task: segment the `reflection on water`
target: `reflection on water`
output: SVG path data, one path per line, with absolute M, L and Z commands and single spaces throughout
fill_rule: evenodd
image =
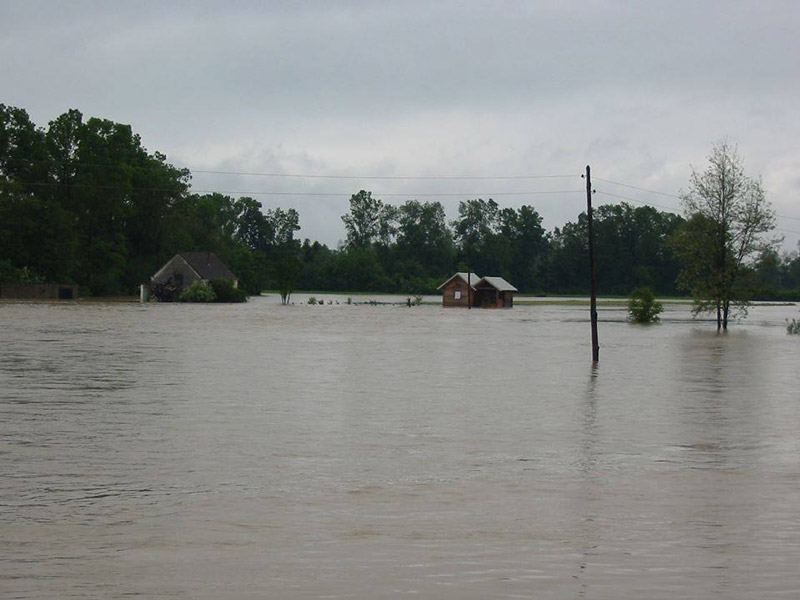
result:
M 326 305 L 281 307 L 266 297 L 241 306 L 34 304 L 0 304 L 0 467 L 0 587 L 3 597 L 384 598 L 412 595 L 440 598 L 790 598 L 800 593 L 800 518 L 800 414 L 797 340 L 784 334 L 785 307 L 760 307 L 725 336 L 688 319 L 686 309 L 670 306 L 660 327 L 632 327 L 612 311 L 601 312 L 602 363 L 592 369 L 585 311 L 576 307 L 520 306 L 510 311 L 461 311 L 432 307 Z

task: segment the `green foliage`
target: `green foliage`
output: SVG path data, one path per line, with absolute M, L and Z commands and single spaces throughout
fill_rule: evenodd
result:
M 792 319 L 787 325 L 787 333 L 794 335 L 800 335 L 800 320 Z
M 762 256 L 776 242 L 763 237 L 774 228 L 775 215 L 766 199 L 760 181 L 747 176 L 736 148 L 724 142 L 713 147 L 706 170 L 701 173 L 693 170 L 690 180 L 690 191 L 681 197 L 689 219 L 675 237 L 673 245 L 684 266 L 679 278 L 679 285 L 692 293 L 695 300 L 695 312 L 716 312 L 717 329 L 727 329 L 728 320 L 737 310 L 745 314 L 748 302 L 754 293 L 752 283 L 747 276 L 748 264 L 760 251 Z
M 638 323 L 650 323 L 659 321 L 658 315 L 663 311 L 663 305 L 656 300 L 652 290 L 648 287 L 644 286 L 635 289 L 631 294 L 628 305 L 629 316 L 632 321 Z
M 585 214 L 548 233 L 535 207 L 503 208 L 492 200 L 468 199 L 459 204 L 458 217 L 448 224 L 442 203 L 412 200 L 392 207 L 363 189 L 352 195 L 348 213 L 342 217 L 348 238 L 342 248 L 334 249 L 317 242 L 295 240 L 300 218 L 294 209 L 266 208 L 254 198 L 190 193 L 190 172 L 172 166 L 161 152 L 149 152 L 129 125 L 91 117 L 71 108 L 42 128 L 34 124 L 25 110 L 0 104 L 0 277 L 7 279 L 25 267 L 47 281 L 79 284 L 82 295 L 132 294 L 178 250 L 215 252 L 238 276 L 243 294 L 278 288 L 286 303 L 295 289 L 390 292 L 412 295 L 430 293 L 457 269 L 504 277 L 523 292 L 588 293 L 588 266 Z M 674 294 L 680 256 L 685 265 L 679 284 L 698 298 L 698 308 L 735 307 L 739 298 L 787 299 L 800 296 L 800 258 L 797 253 L 781 256 L 767 248 L 735 269 L 709 269 L 716 261 L 735 266 L 740 253 L 754 248 L 744 229 L 731 226 L 724 238 L 732 244 L 724 253 L 708 252 L 721 238 L 703 223 L 707 210 L 687 210 L 689 220 L 648 207 L 634 207 L 624 204 L 599 206 L 594 217 L 596 262 L 600 294 L 620 294 L 644 285 L 658 294 Z M 760 187 L 741 177 L 738 192 L 746 191 L 752 207 L 760 207 Z M 705 175 L 694 175 L 689 197 L 697 208 L 707 185 Z M 177 287 L 169 284 L 154 288 L 154 296 L 164 301 L 175 299 Z
M 180 302 L 198 302 L 202 303 L 209 302 L 214 302 L 218 299 L 214 289 L 208 281 L 202 280 L 198 280 L 191 284 L 181 292 L 178 298 Z
M 129 126 L 102 119 L 84 119 L 80 111 L 70 110 L 50 122 L 46 129 L 36 127 L 22 109 L 0 105 L 0 256 L 18 268 L 26 264 L 50 281 L 75 282 L 95 295 L 131 293 L 159 267 L 173 248 L 169 248 L 169 213 L 174 203 L 188 189 L 188 171 L 174 169 L 160 153 L 149 154 Z
M 317 303 L 317 299 L 314 297 L 312 296 L 308 298 L 307 304 L 312 305 L 316 305 Z
M 0 260 L 0 282 L 11 283 L 21 283 L 25 284 L 38 283 L 43 283 L 47 280 L 43 275 L 25 266 L 19 269 L 15 268 L 8 260 Z
M 178 299 L 181 291 L 171 277 L 168 281 L 162 284 L 158 283 L 152 285 L 150 293 L 152 298 L 160 302 L 172 302 Z M 81 296 L 85 295 L 83 290 L 81 290 Z
M 625 202 L 617 205 L 602 205 L 593 212 L 596 267 L 599 294 L 624 295 L 636 287 L 647 286 L 660 294 L 675 295 L 675 280 L 681 266 L 668 242 L 683 220 L 679 216 L 659 211 L 651 207 L 633 207 Z M 527 289 L 543 288 L 548 291 L 573 294 L 588 293 L 588 238 L 586 213 L 581 213 L 576 222 L 570 222 L 554 230 L 548 244 L 543 286 L 539 284 Z
M 233 303 L 246 302 L 248 297 L 246 291 L 240 288 L 234 286 L 234 282 L 229 279 L 211 279 L 210 284 L 216 297 L 216 302 L 229 303 Z
M 381 200 L 373 198 L 370 191 L 362 190 L 350 197 L 350 212 L 342 217 L 347 233 L 347 243 L 349 248 L 365 249 L 379 242 L 385 245 L 389 244 L 396 230 L 395 223 L 397 214 L 395 208 L 384 204 Z

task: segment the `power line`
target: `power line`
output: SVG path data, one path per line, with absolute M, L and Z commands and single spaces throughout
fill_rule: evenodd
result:
M 619 182 L 594 177 L 596 181 L 601 181 L 607 183 L 640 191 L 664 196 L 682 200 L 681 196 L 664 192 L 653 190 Z M 775 216 L 780 218 L 800 221 L 800 217 L 778 214 L 776 212 Z M 635 200 L 629 198 L 630 200 L 635 201 Z
M 674 198 L 681 200 L 680 196 L 664 192 L 653 190 L 648 189 L 610 180 L 595 177 L 595 180 L 636 190 L 655 194 Z
M 516 196 L 582 193 L 582 190 L 554 190 L 549 191 L 485 192 L 474 192 L 428 193 L 424 192 L 392 193 L 374 193 L 375 196 L 386 197 L 485 197 Z M 258 195 L 281 196 L 323 197 L 345 197 L 353 195 L 351 191 L 343 192 L 295 192 L 273 191 L 234 191 L 193 189 L 191 193 L 202 194 L 209 194 L 216 193 L 234 196 L 247 196 Z M 34 182 L 18 185 L 29 186 L 71 188 L 134 192 L 158 192 L 181 193 L 181 190 L 168 188 L 150 188 L 87 184 L 63 184 L 51 182 Z M 0 185 L 10 183 L 0 181 Z
M 268 173 L 224 171 L 189 169 L 192 173 L 247 176 L 299 178 L 320 179 L 365 180 L 482 180 L 524 180 L 572 178 L 576 175 L 523 175 L 501 176 L 381 176 L 359 175 L 336 175 L 314 174 Z
M 300 173 L 254 172 L 195 169 L 189 167 L 176 167 L 172 165 L 161 165 L 157 166 L 143 165 L 124 165 L 108 163 L 89 163 L 74 161 L 62 161 L 46 159 L 39 160 L 16 158 L 9 158 L 7 161 L 62 165 L 74 165 L 82 167 L 111 168 L 127 168 L 134 167 L 141 170 L 156 169 L 165 166 L 171 166 L 177 169 L 185 169 L 192 173 L 241 176 L 253 176 L 275 178 L 337 179 L 348 180 L 525 180 L 548 179 L 577 178 L 576 174 L 562 175 L 501 175 L 479 176 L 434 175 L 416 176 L 348 175 Z
M 646 202 L 625 196 L 597 190 L 596 191 L 597 194 L 605 195 L 620 199 L 627 200 L 643 205 L 655 207 L 670 211 L 675 210 L 674 208 L 656 204 Z M 800 235 L 800 231 L 796 231 L 778 228 L 774 230 L 784 233 L 796 234 Z
M 196 169 L 166 165 L 181 170 L 185 169 L 191 173 L 237 176 L 253 176 L 257 177 L 344 180 L 423 181 L 430 180 L 453 181 L 528 180 L 573 178 L 578 175 L 539 175 L 453 176 L 445 175 L 417 176 L 343 175 L 232 171 Z M 65 165 L 75 165 L 83 167 L 112 168 L 124 168 L 132 166 L 107 163 L 89 163 L 48 159 L 7 158 L 8 162 L 17 162 Z M 427 194 L 375 194 L 387 197 L 403 197 L 408 196 L 429 197 L 468 196 L 472 195 L 501 196 L 539 194 L 552 193 L 557 194 L 568 193 L 566 190 L 552 192 L 500 192 L 492 194 L 433 193 Z M 639 191 L 682 200 L 681 196 L 674 194 L 607 179 L 595 177 L 594 180 Z M 225 194 L 257 195 L 314 196 L 338 196 L 338 193 L 270 192 L 236 192 L 216 191 Z M 607 192 L 599 192 L 614 197 L 669 210 L 678 210 L 673 208 L 662 206 Z M 165 165 L 133 165 L 140 170 L 157 169 Z M 779 214 L 775 213 L 778 218 L 800 221 L 800 217 Z M 214 193 L 208 190 L 195 190 L 196 193 Z M 154 188 L 147 191 L 161 191 Z
M 305 174 L 207 170 L 182 167 L 192 173 L 239 176 L 252 176 L 272 178 L 285 178 L 347 180 L 424 181 L 429 180 L 461 181 L 524 180 L 559 179 L 578 177 L 574 175 L 525 175 L 497 176 L 390 176 Z M 491 197 L 581 193 L 583 190 L 556 190 L 550 191 L 493 192 L 447 193 L 375 193 L 376 196 L 401 198 L 406 197 Z M 326 197 L 336 197 L 347 196 L 351 192 L 290 192 L 268 191 L 233 191 L 192 189 L 191 193 L 206 194 L 215 193 L 244 196 Z M 41 182 L 24 184 L 25 185 L 49 186 L 154 192 L 175 192 L 179 190 L 165 188 L 130 188 L 119 186 L 107 186 L 88 184 L 65 184 Z M 83 167 L 112 168 L 122 168 L 131 166 L 107 163 L 86 163 L 71 161 L 41 160 L 9 158 L 8 161 L 65 165 L 74 164 Z M 674 194 L 607 179 L 595 177 L 594 180 L 643 192 L 681 200 L 681 196 Z M 643 205 L 647 205 L 671 211 L 681 210 L 679 208 L 661 205 L 605 191 L 598 191 L 597 193 Z M 800 221 L 800 217 L 779 214 L 775 213 L 778 218 Z M 156 169 L 164 165 L 156 166 L 143 165 L 135 167 L 141 170 Z M 793 231 L 777 229 L 787 233 L 798 233 Z
M 650 206 L 667 210 L 671 211 L 680 210 L 675 207 L 670 207 L 640 200 L 633 198 L 600 190 L 595 190 L 596 194 L 604 195 L 624 200 L 627 200 L 641 205 Z

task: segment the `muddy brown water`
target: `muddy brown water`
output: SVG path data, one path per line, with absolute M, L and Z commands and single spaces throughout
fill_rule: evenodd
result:
M 572 306 L 519 306 L 507 311 L 469 311 L 431 306 L 349 306 L 336 296 L 330 305 L 281 307 L 269 296 L 230 306 L 51 303 L 7 303 L 0 306 L 0 590 L 2 598 L 145 598 L 230 599 L 383 598 L 800 598 L 800 339 L 786 334 L 784 319 L 799 316 L 797 306 L 757 307 L 726 335 L 717 335 L 712 324 L 691 321 L 686 306 L 669 306 L 661 325 L 646 328 L 626 323 L 621 309 L 601 309 L 601 363 L 591 368 L 586 309 Z

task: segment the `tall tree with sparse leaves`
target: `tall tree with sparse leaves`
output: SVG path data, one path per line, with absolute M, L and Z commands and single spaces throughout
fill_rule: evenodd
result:
M 766 198 L 761 182 L 746 175 L 736 147 L 724 142 L 713 146 L 707 167 L 702 173 L 692 169 L 689 191 L 681 196 L 688 222 L 679 229 L 673 241 L 675 251 L 685 264 L 679 278 L 679 285 L 692 292 L 695 303 L 694 312 L 716 312 L 717 330 L 726 330 L 730 316 L 737 314 L 746 314 L 749 296 L 742 280 L 744 268 L 758 253 L 777 242 L 763 237 L 774 228 L 775 214 Z

